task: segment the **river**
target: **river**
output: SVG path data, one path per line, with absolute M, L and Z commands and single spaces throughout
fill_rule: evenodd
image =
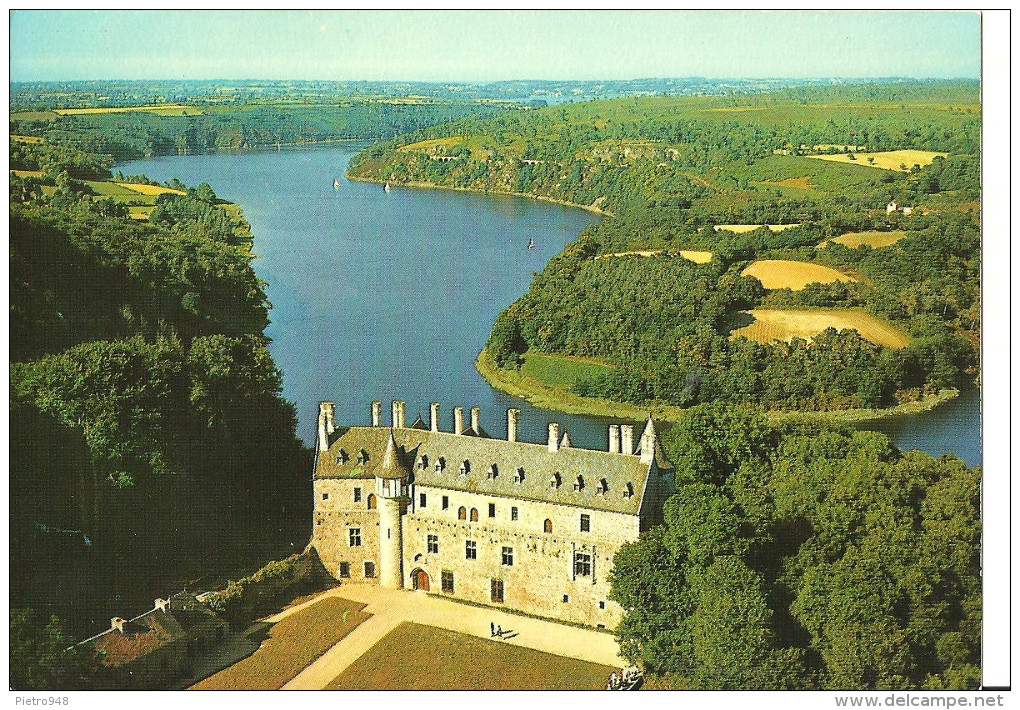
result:
M 352 182 L 343 178 L 348 162 L 365 144 L 348 144 L 274 151 L 164 157 L 129 162 L 116 167 L 126 174 L 144 174 L 162 182 L 177 177 L 188 185 L 208 182 L 219 196 L 240 203 L 255 235 L 256 273 L 269 284 L 271 353 L 284 373 L 284 396 L 298 405 L 300 438 L 312 443 L 319 400 L 335 401 L 340 425 L 369 424 L 371 401 L 382 400 L 388 417 L 390 399 L 406 400 L 409 421 L 435 401 L 441 402 L 444 431 L 453 429 L 453 406 L 482 407 L 482 425 L 493 437 L 506 435 L 505 409 L 521 408 L 519 431 L 522 440 L 544 442 L 549 421 L 565 425 L 575 445 L 592 449 L 605 447 L 605 420 L 540 410 L 490 387 L 472 366 L 499 312 L 525 293 L 534 274 L 597 217 L 582 210 L 523 198 L 398 187 L 387 193 L 377 184 Z M 953 401 L 926 414 L 885 419 L 867 427 L 886 432 L 901 449 L 918 449 L 935 456 L 953 452 L 970 465 L 981 464 L 980 394 L 972 388 Z M 533 236 L 536 248 L 526 248 Z

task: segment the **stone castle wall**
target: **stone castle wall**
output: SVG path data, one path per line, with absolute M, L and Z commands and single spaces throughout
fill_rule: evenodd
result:
M 314 494 L 314 527 L 311 545 L 315 547 L 327 571 L 336 578 L 362 582 L 378 582 L 379 569 L 380 533 L 379 499 L 375 497 L 376 509 L 369 509 L 369 496 L 375 494 L 375 479 L 316 479 L 313 486 Z M 353 527 L 360 530 L 361 547 L 352 547 L 350 543 L 350 531 Z M 366 577 L 365 562 L 371 562 L 374 567 L 374 576 Z M 348 563 L 348 577 L 341 576 L 340 563 Z M 360 489 L 360 501 L 355 501 L 355 489 Z

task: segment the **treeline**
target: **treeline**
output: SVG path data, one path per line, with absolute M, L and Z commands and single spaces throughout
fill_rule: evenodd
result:
M 980 561 L 980 469 L 969 469 L 955 457 L 936 459 L 915 451 L 902 456 L 882 434 L 803 424 L 771 425 L 759 409 L 711 406 L 695 408 L 666 438 L 667 449 L 676 466 L 678 490 L 665 504 L 664 523 L 619 551 L 614 562 L 611 597 L 624 607 L 626 616 L 616 631 L 625 655 L 643 667 L 652 687 L 676 689 L 818 689 L 833 690 L 976 689 L 980 686 L 981 590 Z

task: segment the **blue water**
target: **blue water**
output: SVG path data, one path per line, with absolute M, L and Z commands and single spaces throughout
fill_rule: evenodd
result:
M 256 273 L 270 285 L 272 354 L 284 374 L 284 396 L 297 404 L 301 438 L 312 443 L 319 400 L 336 401 L 338 424 L 367 424 L 372 400 L 382 400 L 387 421 L 390 399 L 406 400 L 409 423 L 433 401 L 441 402 L 444 431 L 453 428 L 453 406 L 482 407 L 482 426 L 495 436 L 505 436 L 507 407 L 522 409 L 518 434 L 524 440 L 544 442 L 549 421 L 567 426 L 574 444 L 591 449 L 605 447 L 605 421 L 540 410 L 491 388 L 472 366 L 499 312 L 526 292 L 534 274 L 597 217 L 581 210 L 522 198 L 397 187 L 388 194 L 377 184 L 351 182 L 343 178 L 349 160 L 365 145 L 347 144 L 339 146 L 147 159 L 117 166 L 126 174 L 145 174 L 162 182 L 177 177 L 190 186 L 208 182 L 219 196 L 240 203 L 255 235 Z M 874 427 L 887 432 L 901 449 L 917 448 L 934 455 L 952 451 L 972 466 L 980 464 L 979 393 L 972 389 L 950 404 L 924 415 L 884 420 Z M 528 239 L 535 239 L 535 249 L 527 249 Z

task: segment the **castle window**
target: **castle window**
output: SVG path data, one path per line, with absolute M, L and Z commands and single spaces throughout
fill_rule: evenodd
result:
M 553 524 L 550 518 L 544 521 L 544 532 L 550 534 L 553 532 Z
M 427 455 L 422 455 L 420 465 L 421 470 L 427 470 L 429 464 L 429 460 Z
M 349 459 L 349 455 L 347 453 L 344 449 L 340 449 L 336 458 L 336 465 L 342 465 L 347 463 Z
M 490 585 L 490 598 L 492 602 L 499 603 L 504 603 L 504 586 L 502 580 L 492 579 Z
M 449 497 L 444 495 L 443 497 L 442 495 L 442 509 L 445 510 L 449 508 Z
M 470 473 L 471 467 L 470 461 L 466 460 L 462 462 L 459 470 L 461 475 L 466 475 Z
M 602 478 L 597 485 L 595 491 L 596 495 L 601 495 L 608 492 L 608 483 L 606 479 Z
M 590 532 L 590 514 L 580 514 L 580 532 Z
M 338 576 L 341 578 L 350 578 L 350 564 L 347 562 L 340 562 L 338 570 Z
M 634 496 L 634 488 L 632 483 L 628 482 L 623 492 L 623 497 L 630 498 Z
M 443 472 L 446 466 L 445 457 L 439 457 L 436 462 L 435 467 L 435 472 Z
M 458 510 L 458 520 L 467 520 L 467 511 L 465 507 L 461 506 Z
M 491 519 L 496 517 L 496 503 L 488 503 L 488 515 Z
M 550 489 L 557 489 L 561 484 L 561 477 L 559 472 L 555 472 L 550 479 Z
M 321 498 L 324 502 L 325 501 L 329 500 L 329 493 L 324 492 L 324 493 L 321 494 Z
M 498 475 L 498 468 L 497 464 L 493 463 L 489 468 L 487 474 L 487 479 L 491 480 L 495 479 Z
M 582 476 L 578 475 L 574 483 L 573 488 L 574 491 L 582 491 L 585 485 L 584 480 Z
M 353 502 L 360 502 L 362 499 L 362 491 L 361 487 L 355 487 L 353 490 Z
M 427 497 L 425 493 L 420 493 L 419 498 L 419 507 L 421 508 L 425 508 L 426 506 L 427 501 Z
M 470 509 L 470 522 L 478 522 L 479 518 L 478 510 L 475 508 Z
M 454 576 L 452 571 L 446 570 L 441 571 L 441 588 L 444 593 L 454 593 Z
M 367 509 L 370 510 L 376 509 L 377 505 L 377 500 L 375 494 L 369 494 L 367 498 Z
M 569 603 L 569 596 L 570 595 L 564 594 L 562 598 L 562 602 L 565 603 Z
M 574 571 L 576 576 L 591 576 L 592 568 L 591 554 L 581 553 L 579 552 L 574 554 Z
M 427 535 L 427 552 L 433 554 L 439 554 L 439 539 L 437 535 Z
M 359 452 L 357 459 L 357 463 L 362 464 L 366 464 L 369 460 L 369 456 L 368 452 L 363 449 L 362 448 Z
M 600 610 L 604 610 L 606 607 L 606 602 L 604 601 L 600 601 L 599 604 L 599 608 Z
M 361 528 L 349 528 L 349 547 L 359 547 L 362 545 Z
M 504 546 L 502 549 L 502 566 L 513 566 L 514 556 L 514 551 L 512 547 L 508 547 Z
M 523 467 L 519 467 L 516 474 L 513 478 L 513 483 L 523 483 L 526 478 L 525 470 Z
M 364 574 L 365 578 L 375 578 L 376 572 L 375 563 L 371 561 L 365 561 L 364 564 Z
M 476 541 L 468 540 L 465 544 L 465 559 L 473 560 L 477 559 L 477 545 Z
M 518 520 L 518 509 L 516 506 L 512 506 L 511 509 L 511 520 L 514 521 Z

